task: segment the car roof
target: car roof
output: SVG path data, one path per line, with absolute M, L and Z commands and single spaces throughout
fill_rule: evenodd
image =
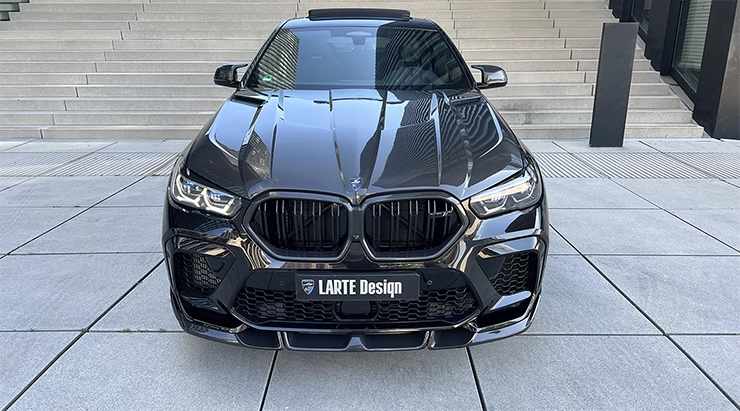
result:
M 438 29 L 437 25 L 430 20 L 411 18 L 409 10 L 361 8 L 335 8 L 333 9 L 310 9 L 307 17 L 288 20 L 282 27 L 285 28 L 303 28 L 337 26 L 338 24 L 344 26 L 375 27 L 393 22 L 393 27 L 402 27 L 426 29 Z

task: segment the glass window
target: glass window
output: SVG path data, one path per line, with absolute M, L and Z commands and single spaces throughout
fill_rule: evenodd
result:
M 652 7 L 652 0 L 635 0 L 633 7 L 633 12 L 632 14 L 634 18 L 640 25 L 641 29 L 647 33 L 650 19 L 650 15 Z
M 249 86 L 260 90 L 283 89 L 369 88 L 393 90 L 406 89 L 464 89 L 472 87 L 461 63 L 440 32 L 433 30 L 382 25 L 378 27 L 326 27 L 297 29 L 281 29 L 254 68 L 248 82 Z
M 683 5 L 676 46 L 673 62 L 673 71 L 684 80 L 693 91 L 696 92 L 698 85 L 705 40 L 706 36 L 712 0 L 688 0 Z

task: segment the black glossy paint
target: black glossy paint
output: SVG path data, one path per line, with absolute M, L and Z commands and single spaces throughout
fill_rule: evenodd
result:
M 482 94 L 468 72 L 468 88 L 450 90 L 376 90 L 372 89 L 278 90 L 261 93 L 242 87 L 231 96 L 185 151 L 184 171 L 196 181 L 244 198 L 242 209 L 230 219 L 178 205 L 168 193 L 163 224 L 163 242 L 171 284 L 173 310 L 184 329 L 197 336 L 258 348 L 316 350 L 361 350 L 451 348 L 502 338 L 525 330 L 531 322 L 538 302 L 548 243 L 548 219 L 545 195 L 532 207 L 479 220 L 467 207 L 468 198 L 520 174 L 530 163 L 541 181 L 540 171 L 532 156 Z M 412 273 L 432 269 L 457 275 L 471 288 L 477 303 L 475 313 L 454 327 L 386 329 L 352 328 L 351 324 L 332 330 L 305 327 L 278 329 L 246 323 L 232 307 L 239 292 L 255 271 L 275 270 L 279 278 L 292 278 L 297 271 L 322 270 L 348 276 L 364 272 Z M 275 195 L 343 199 L 352 210 L 362 210 L 369 202 L 417 196 L 443 198 L 455 206 L 466 224 L 438 254 L 415 260 L 373 258 L 359 237 L 351 239 L 341 259 L 328 261 L 281 258 L 261 248 L 261 242 L 246 228 L 257 201 Z M 531 253 L 535 258 L 534 287 L 524 301 L 509 312 L 488 314 L 502 297 L 492 286 L 490 264 L 479 262 L 491 257 L 500 262 L 515 253 Z M 195 299 L 177 288 L 178 274 L 173 258 L 178 253 L 207 256 L 204 261 L 221 281 L 213 293 Z M 331 20 L 298 19 L 285 22 L 284 27 L 332 25 Z M 440 30 L 433 22 L 412 19 L 391 24 Z M 350 21 L 359 26 L 378 26 L 390 22 L 367 19 Z M 362 227 L 353 227 L 349 233 L 363 233 Z M 355 190 L 352 179 L 362 180 Z
M 522 152 L 515 138 L 501 129 L 500 121 L 479 91 L 473 89 L 451 95 L 445 92 L 401 91 L 384 91 L 353 89 L 323 91 L 305 90 L 278 91 L 265 97 L 262 104 L 255 104 L 255 93 L 249 101 L 233 95 L 222 107 L 212 124 L 196 141 L 188 156 L 187 167 L 208 180 L 227 190 L 248 198 L 270 190 L 289 190 L 309 187 L 313 191 L 335 194 L 351 199 L 356 197 L 349 180 L 358 177 L 362 179 L 360 197 L 393 191 L 440 189 L 459 199 L 465 199 L 512 176 L 523 167 Z

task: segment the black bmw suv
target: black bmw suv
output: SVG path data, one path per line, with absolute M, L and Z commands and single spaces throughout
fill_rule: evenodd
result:
M 479 90 L 507 84 L 506 72 L 495 66 L 472 66 L 482 73 L 477 83 L 450 39 L 434 21 L 410 18 L 408 11 L 368 9 L 311 10 L 308 17 L 286 21 L 278 26 L 249 66 L 239 63 L 218 68 L 214 82 L 237 89 L 185 150 L 171 173 L 163 221 L 163 245 L 169 274 L 173 309 L 184 330 L 199 336 L 255 348 L 307 350 L 389 350 L 460 347 L 510 336 L 528 329 L 537 308 L 548 245 L 548 218 L 541 172 L 531 155 Z

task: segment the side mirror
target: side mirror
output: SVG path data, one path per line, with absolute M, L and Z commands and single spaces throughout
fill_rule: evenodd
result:
M 224 65 L 216 69 L 213 80 L 216 85 L 225 86 L 227 87 L 238 88 L 240 83 L 237 73 L 237 69 L 245 67 L 249 64 L 245 63 L 233 63 L 235 64 Z
M 470 67 L 481 70 L 481 82 L 477 83 L 477 84 L 480 89 L 502 87 L 508 85 L 508 77 L 504 69 L 500 67 L 491 65 L 474 65 Z

